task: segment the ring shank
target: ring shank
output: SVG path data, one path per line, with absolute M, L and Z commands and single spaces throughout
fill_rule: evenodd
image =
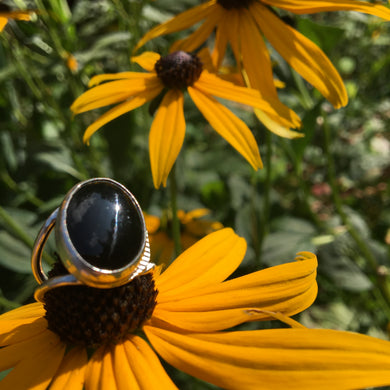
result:
M 45 223 L 40 230 L 34 243 L 31 259 L 31 265 L 33 274 L 38 284 L 41 284 L 48 280 L 47 276 L 44 272 L 42 266 L 42 255 L 44 246 L 49 236 L 49 235 L 55 224 L 59 209 L 57 207 L 48 218 Z

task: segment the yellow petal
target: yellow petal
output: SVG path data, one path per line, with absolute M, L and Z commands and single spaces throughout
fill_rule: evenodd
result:
M 11 11 L 9 12 L 0 12 L 0 17 L 4 16 L 5 17 L 12 19 L 28 21 L 31 19 L 31 14 L 35 12 L 33 11 Z
M 85 390 L 96 390 L 101 388 L 99 386 L 101 374 L 102 368 L 102 361 L 107 348 L 101 347 L 95 351 L 92 356 L 88 363 L 85 374 Z
M 161 184 L 165 187 L 168 175 L 172 168 L 181 149 L 184 140 L 185 132 L 185 122 L 183 108 L 184 98 L 183 93 L 179 90 L 172 89 L 166 93 L 158 109 L 152 124 L 149 136 L 149 149 L 152 175 L 155 188 L 159 188 Z
M 238 86 L 230 82 L 223 80 L 215 75 L 210 73 L 204 69 L 198 81 L 194 84 L 194 88 L 214 96 L 244 104 L 260 109 L 278 120 L 282 124 L 293 127 L 296 127 L 300 125 L 300 119 L 292 110 L 280 103 L 276 105 L 276 101 L 270 101 L 264 99 L 257 90 L 249 88 Z
M 170 47 L 170 52 L 173 52 L 181 50 L 188 52 L 192 52 L 199 48 L 208 39 L 219 22 L 225 13 L 222 7 L 215 7 L 214 11 L 208 15 L 206 19 L 199 28 L 194 31 L 191 35 L 186 38 L 177 41 Z
M 170 263 L 172 259 L 174 252 L 174 244 L 172 239 L 168 236 L 166 232 L 162 231 L 156 233 L 149 236 L 151 252 L 153 262 L 166 265 Z
M 335 0 L 331 1 L 327 0 L 304 1 L 300 0 L 262 0 L 263 2 L 272 6 L 282 8 L 297 14 L 306 14 L 333 11 L 356 11 L 380 17 L 387 20 L 390 20 L 390 10 L 384 6 L 367 2 L 352 0 Z
M 144 69 L 150 72 L 154 72 L 156 62 L 161 58 L 160 54 L 153 52 L 145 52 L 140 55 L 131 57 L 131 61 L 136 63 L 142 67 Z
M 0 32 L 3 31 L 3 30 L 6 25 L 8 21 L 9 20 L 5 17 L 1 17 L 0 15 Z
M 216 131 L 240 153 L 250 164 L 255 170 L 262 167 L 262 163 L 258 147 L 255 139 L 252 133 L 245 123 L 224 106 L 215 99 L 205 93 L 199 88 L 197 83 L 196 88 L 188 87 L 188 92 L 199 110 L 214 129 Z M 237 100 L 236 95 L 233 100 Z
M 221 57 L 226 49 L 226 40 L 230 45 L 234 55 L 239 72 L 241 72 L 241 61 L 240 42 L 239 35 L 236 33 L 239 31 L 240 17 L 240 10 L 230 10 L 225 12 L 224 17 L 219 25 L 217 30 L 215 48 L 214 52 L 212 56 L 214 65 L 218 70 L 221 65 L 224 58 L 225 57 Z
M 116 389 L 116 381 L 114 371 L 113 354 L 109 346 L 103 346 L 94 352 L 94 353 L 88 363 L 85 374 L 85 390 L 97 390 Z
M 89 144 L 89 140 L 94 133 L 103 126 L 107 123 L 120 116 L 127 112 L 139 107 L 156 97 L 163 89 L 162 85 L 158 84 L 155 88 L 148 89 L 147 91 L 142 92 L 121 104 L 113 108 L 101 116 L 87 128 L 84 134 L 83 139 L 83 143 Z
M 130 383 L 126 383 L 126 377 L 127 373 L 131 372 L 130 377 L 134 377 L 138 384 L 138 389 L 178 389 L 171 380 L 162 366 L 158 358 L 149 345 L 144 340 L 137 336 L 131 336 L 129 339 L 114 347 L 115 349 L 115 357 L 119 359 L 116 370 L 121 370 L 115 372 L 117 378 L 121 377 L 121 384 L 124 390 L 127 389 L 133 389 Z M 119 360 L 121 366 L 119 368 Z
M 160 218 L 156 216 L 148 214 L 144 212 L 144 216 L 146 228 L 150 236 L 150 234 L 155 234 L 160 227 Z
M 262 111 L 258 109 L 254 109 L 254 112 L 257 118 L 263 123 L 266 128 L 278 136 L 290 139 L 294 139 L 304 137 L 304 134 L 290 129 L 289 128 L 278 123 L 273 120 L 266 114 Z
M 298 255 L 296 262 L 284 264 L 259 271 L 214 285 L 197 289 L 197 294 L 189 297 L 183 297 L 179 296 L 159 302 L 153 314 L 154 317 L 186 330 L 197 331 L 215 331 L 229 328 L 243 322 L 275 319 L 274 313 L 280 313 L 286 316 L 291 316 L 302 311 L 311 305 L 316 297 L 317 291 L 316 276 L 317 260 L 314 254 L 307 252 L 303 252 Z
M 228 38 L 233 38 L 233 42 L 231 42 L 233 49 L 237 47 L 234 44 L 235 41 L 238 41 L 237 35 L 230 37 L 229 33 L 230 29 L 234 30 L 235 26 L 233 26 L 230 20 L 232 15 L 237 14 L 234 12 L 226 12 L 225 10 L 224 17 L 224 22 L 219 23 L 217 30 L 216 28 L 214 47 L 212 53 L 212 61 L 215 68 L 219 69 L 225 56 L 227 45 L 230 39 Z
M 53 381 L 50 386 L 50 390 L 64 390 L 68 389 L 75 390 L 82 390 L 84 385 L 85 377 L 85 372 L 88 360 L 86 349 L 81 347 L 75 347 L 70 350 L 65 356 L 58 370 L 53 379 Z
M 142 77 L 139 72 L 118 72 L 120 73 L 108 74 L 102 74 L 94 76 L 89 80 L 88 87 L 90 88 L 100 84 L 100 83 L 104 81 L 123 80 L 129 80 L 140 79 L 140 77 Z
M 60 341 L 59 337 L 47 329 L 45 332 L 26 341 L 8 346 L 0 349 L 0 371 L 13 367 L 9 373 L 0 383 L 0 390 L 17 389 L 22 389 L 45 390 L 51 381 L 61 363 L 65 350 L 65 344 Z
M 280 20 L 275 14 L 259 3 L 255 3 L 250 10 L 257 23 L 270 43 L 290 65 L 294 69 L 311 84 L 320 91 L 323 96 L 332 103 L 335 108 L 339 108 L 346 105 L 348 101 L 347 93 L 342 80 L 337 71 L 322 50 L 311 41 L 297 31 Z
M 120 99 L 117 97 L 123 95 L 128 97 L 128 98 L 146 90 L 155 88 L 161 83 L 155 74 L 142 73 L 138 73 L 137 77 L 114 81 L 109 82 L 92 88 L 84 93 L 75 100 L 71 106 L 71 109 L 75 115 L 96 108 L 102 107 L 106 105 L 116 103 Z M 112 103 L 107 102 L 108 97 L 112 99 Z M 101 75 L 102 78 L 105 75 Z
M 47 327 L 47 321 L 44 319 L 45 311 L 41 303 L 34 303 L 32 304 L 26 305 L 6 313 L 0 316 L 0 346 L 16 343 L 30 338 L 44 331 Z
M 141 389 L 133 370 L 132 366 L 129 363 L 125 349 L 125 345 L 130 342 L 126 339 L 125 341 L 111 347 L 111 352 L 113 355 L 113 367 L 116 379 L 116 390 L 129 390 L 127 389 L 136 390 Z
M 210 210 L 205 208 L 199 208 L 201 209 L 196 209 L 192 210 L 187 213 L 184 214 L 180 220 L 181 220 L 181 223 L 185 224 L 190 222 L 195 219 L 198 219 L 210 214 Z
M 192 26 L 200 21 L 206 17 L 210 14 L 215 10 L 216 0 L 210 0 L 205 3 L 198 6 L 190 9 L 178 15 L 164 23 L 163 23 L 148 31 L 144 36 L 137 44 L 134 50 L 135 53 L 138 49 L 150 40 L 160 36 L 166 34 L 183 30 Z
M 43 306 L 43 304 L 39 302 L 36 302 L 31 304 L 25 305 L 5 313 L 0 316 L 0 322 L 2 325 L 2 321 L 15 321 L 26 320 L 30 319 L 34 320 L 37 318 L 42 317 L 45 313 Z M 3 329 L 1 327 L 1 332 Z
M 197 334 L 182 334 L 145 325 L 144 330 L 156 351 L 170 364 L 182 371 L 223 388 L 236 389 L 265 389 L 318 390 L 362 388 L 390 385 L 390 342 L 362 335 L 340 331 L 309 329 L 278 329 Z
M 162 303 L 179 297 L 196 296 L 199 288 L 220 283 L 233 273 L 237 268 L 241 262 L 245 254 L 246 248 L 246 243 L 244 239 L 236 235 L 232 229 L 226 228 L 210 234 L 182 253 L 161 275 L 156 278 L 156 286 L 159 291 L 158 302 Z
M 278 98 L 273 79 L 272 65 L 269 53 L 262 36 L 251 15 L 249 10 L 243 9 L 240 13 L 239 33 L 243 66 L 249 79 L 250 87 L 258 90 L 263 98 L 270 98 L 277 100 Z

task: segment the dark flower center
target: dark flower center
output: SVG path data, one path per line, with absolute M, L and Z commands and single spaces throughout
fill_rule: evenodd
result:
M 249 8 L 248 7 L 249 5 L 255 1 L 256 0 L 217 0 L 217 3 L 221 5 L 224 8 L 228 10 L 233 9 Z
M 0 4 L 0 12 L 10 12 L 10 7 L 8 5 L 4 4 Z
M 203 69 L 202 63 L 196 55 L 187 53 L 183 51 L 177 51 L 159 59 L 155 65 L 155 71 L 166 87 L 172 89 L 184 89 L 189 86 L 192 86 L 199 78 Z
M 97 348 L 104 344 L 114 344 L 120 342 L 130 333 L 140 328 L 144 322 L 150 318 L 155 307 L 157 293 L 152 274 L 148 273 L 137 277 L 126 285 L 110 289 L 101 289 L 84 286 L 63 286 L 49 290 L 45 295 L 44 307 L 46 311 L 45 317 L 48 322 L 48 328 L 60 336 L 61 340 L 68 344 Z M 49 274 L 50 278 L 68 273 L 61 263 L 57 262 Z

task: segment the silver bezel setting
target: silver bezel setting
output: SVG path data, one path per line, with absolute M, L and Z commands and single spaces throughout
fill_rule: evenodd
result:
M 125 187 L 121 184 L 109 178 L 94 178 L 80 183 L 73 187 L 67 194 L 60 207 L 53 212 L 42 227 L 38 235 L 33 248 L 31 261 L 34 277 L 41 286 L 36 290 L 35 299 L 42 301 L 45 293 L 51 288 L 68 285 L 85 285 L 97 288 L 111 288 L 120 286 L 127 283 L 140 274 L 150 271 L 154 266 L 150 261 L 150 248 L 148 235 L 142 210 L 133 194 Z M 126 194 L 136 209 L 142 224 L 143 241 L 139 251 L 125 266 L 117 269 L 109 269 L 99 268 L 91 264 L 82 257 L 74 246 L 69 235 L 66 218 L 69 204 L 74 194 L 82 187 L 88 185 L 102 182 L 107 183 L 112 186 L 119 188 L 122 192 Z M 54 227 L 55 233 L 56 248 L 60 258 L 65 268 L 69 271 L 70 275 L 62 276 L 49 279 L 43 270 L 41 262 L 43 248 L 49 235 Z

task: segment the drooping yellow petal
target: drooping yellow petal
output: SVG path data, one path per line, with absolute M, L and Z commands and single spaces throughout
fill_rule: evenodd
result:
M 262 0 L 263 2 L 272 6 L 282 8 L 297 14 L 307 14 L 332 11 L 355 11 L 377 16 L 390 21 L 390 9 L 382 5 L 366 2 L 354 0 L 312 0 L 308 1 L 300 0 Z
M 374 386 L 390 385 L 390 343 L 379 339 L 352 333 L 328 330 L 308 329 L 279 329 L 197 334 L 183 334 L 145 325 L 144 330 L 153 346 L 162 358 L 178 369 L 223 388 L 234 389 L 264 389 L 319 390 L 364 388 Z
M 198 83 L 196 88 L 188 87 L 188 92 L 198 109 L 214 129 L 244 157 L 255 170 L 263 167 L 258 147 L 255 139 L 252 133 L 245 123 L 219 102 L 199 89 L 198 90 Z
M 238 86 L 230 82 L 223 80 L 217 76 L 205 70 L 204 69 L 198 81 L 194 85 L 195 88 L 213 96 L 214 96 L 244 104 L 260 109 L 278 120 L 282 124 L 293 127 L 296 127 L 300 125 L 300 119 L 292 110 L 280 103 L 277 108 L 277 110 L 271 105 L 269 101 L 264 99 L 257 90 Z
M 149 149 L 152 175 L 155 188 L 159 188 L 161 184 L 165 187 L 168 176 L 175 162 L 183 144 L 185 133 L 185 123 L 183 107 L 184 99 L 183 93 L 179 90 L 173 89 L 166 93 L 157 111 L 150 130 L 149 139 Z
M 222 17 L 226 14 L 222 8 L 223 7 L 215 7 L 214 12 L 210 13 L 200 27 L 197 29 L 189 36 L 183 39 L 177 41 L 171 46 L 170 51 L 171 52 L 182 50 L 188 52 L 192 52 L 199 48 L 210 36 Z
M 53 381 L 50 386 L 50 390 L 65 390 L 69 389 L 74 390 L 82 390 L 84 385 L 85 379 L 85 372 L 88 360 L 86 349 L 81 347 L 75 347 L 70 350 L 65 356 L 58 370 L 53 379 Z
M 216 0 L 210 0 L 205 3 L 198 6 L 190 9 L 178 15 L 164 23 L 163 23 L 148 31 L 144 36 L 137 44 L 134 50 L 135 53 L 138 49 L 150 40 L 160 36 L 166 34 L 183 30 L 192 26 L 200 21 L 206 17 L 214 11 L 216 7 Z
M 175 296 L 158 303 L 154 312 L 153 317 L 164 321 L 180 328 L 193 331 L 217 331 L 229 328 L 243 322 L 275 319 L 274 313 L 280 313 L 286 316 L 291 316 L 302 311 L 311 305 L 316 297 L 317 292 L 316 275 L 317 260 L 314 254 L 307 252 L 299 253 L 298 261 L 269 268 L 204 288 L 197 288 L 196 294 L 187 297 Z
M 65 350 L 65 344 L 60 341 L 59 337 L 47 329 L 46 331 L 28 340 L 15 344 L 0 349 L 0 371 L 11 368 L 13 368 L 4 379 L 0 381 L 0 390 L 19 389 L 45 390 L 51 381 L 61 363 Z
M 74 114 L 79 114 L 86 111 L 104 106 L 108 104 L 113 104 L 117 102 L 119 98 L 117 97 L 123 95 L 129 98 L 146 90 L 155 88 L 162 83 L 160 81 L 155 74 L 143 73 L 137 73 L 137 77 L 108 82 L 90 89 L 85 92 L 76 99 L 70 107 Z M 112 103 L 106 102 L 110 98 L 112 99 Z
M 0 15 L 0 32 L 3 31 L 3 30 L 6 25 L 8 21 L 9 20 L 5 17 L 1 17 Z
M 131 57 L 131 61 L 136 63 L 142 67 L 144 69 L 150 72 L 153 72 L 155 68 L 154 68 L 157 61 L 161 58 L 160 54 L 153 52 L 145 52 L 140 55 Z
M 267 8 L 258 3 L 254 3 L 250 8 L 250 10 L 257 23 L 270 43 L 290 65 L 294 69 L 311 84 L 320 91 L 323 96 L 332 103 L 335 108 L 339 108 L 346 105 L 348 101 L 347 93 L 341 77 L 323 51 L 310 40 L 291 27 L 286 24 Z
M 138 386 L 134 388 L 145 389 L 164 389 L 171 390 L 178 389 L 171 380 L 164 369 L 155 353 L 148 344 L 144 340 L 137 336 L 131 336 L 129 339 L 114 347 L 117 351 L 115 357 L 120 358 L 122 367 L 117 366 L 116 371 L 119 367 L 122 372 L 115 372 L 117 378 L 121 377 L 120 381 L 123 382 L 122 389 L 134 389 L 128 382 L 126 388 L 125 385 L 126 378 L 122 377 L 131 371 L 130 377 L 132 377 L 136 380 Z
M 249 10 L 243 9 L 240 13 L 239 35 L 243 66 L 248 77 L 251 88 L 258 90 L 263 98 L 269 99 L 278 100 L 276 89 L 274 84 L 271 60 L 268 49 L 260 32 L 253 19 Z
M 246 243 L 244 239 L 236 235 L 232 229 L 226 228 L 210 234 L 185 251 L 160 275 L 156 279 L 156 287 L 159 292 L 157 300 L 161 303 L 172 300 L 176 297 L 196 296 L 198 289 L 222 282 L 235 271 L 243 259 L 246 249 Z
M 84 134 L 83 139 L 83 143 L 89 144 L 89 140 L 94 133 L 103 126 L 107 123 L 129 111 L 130 111 L 141 106 L 147 102 L 155 98 L 163 89 L 162 85 L 158 84 L 156 87 L 152 88 L 140 93 L 129 100 L 113 108 L 101 116 L 87 128 Z
M 239 34 L 241 43 L 241 48 L 242 60 L 248 86 L 259 91 L 261 96 L 271 104 L 277 115 L 269 113 L 267 114 L 259 109 L 255 109 L 255 113 L 259 120 L 271 131 L 280 136 L 288 138 L 294 138 L 301 137 L 304 135 L 290 129 L 290 127 L 296 127 L 300 126 L 300 120 L 296 114 L 282 103 L 280 101 L 277 95 L 275 83 L 273 78 L 272 65 L 268 50 L 260 33 L 258 28 L 255 24 L 249 10 L 243 9 L 240 14 L 240 30 Z M 283 119 L 287 113 L 287 122 Z
M 236 35 L 230 36 L 229 32 L 231 28 L 231 30 L 238 31 L 234 30 L 235 26 L 233 26 L 230 20 L 232 15 L 236 13 L 232 12 L 225 12 L 223 20 L 218 24 L 218 28 L 216 30 L 214 46 L 212 53 L 212 61 L 215 68 L 219 69 L 225 56 L 227 45 L 229 41 L 229 38 L 233 38 L 232 47 L 235 48 L 236 46 L 234 43 L 234 41 L 238 41 L 238 36 Z M 218 7 L 222 8 L 221 6 L 217 5 Z
M 258 109 L 254 108 L 254 112 L 258 119 L 263 123 L 266 128 L 278 136 L 290 139 L 294 139 L 304 137 L 304 134 L 290 129 L 289 128 L 278 123 L 273 120 L 266 114 L 262 111 Z

